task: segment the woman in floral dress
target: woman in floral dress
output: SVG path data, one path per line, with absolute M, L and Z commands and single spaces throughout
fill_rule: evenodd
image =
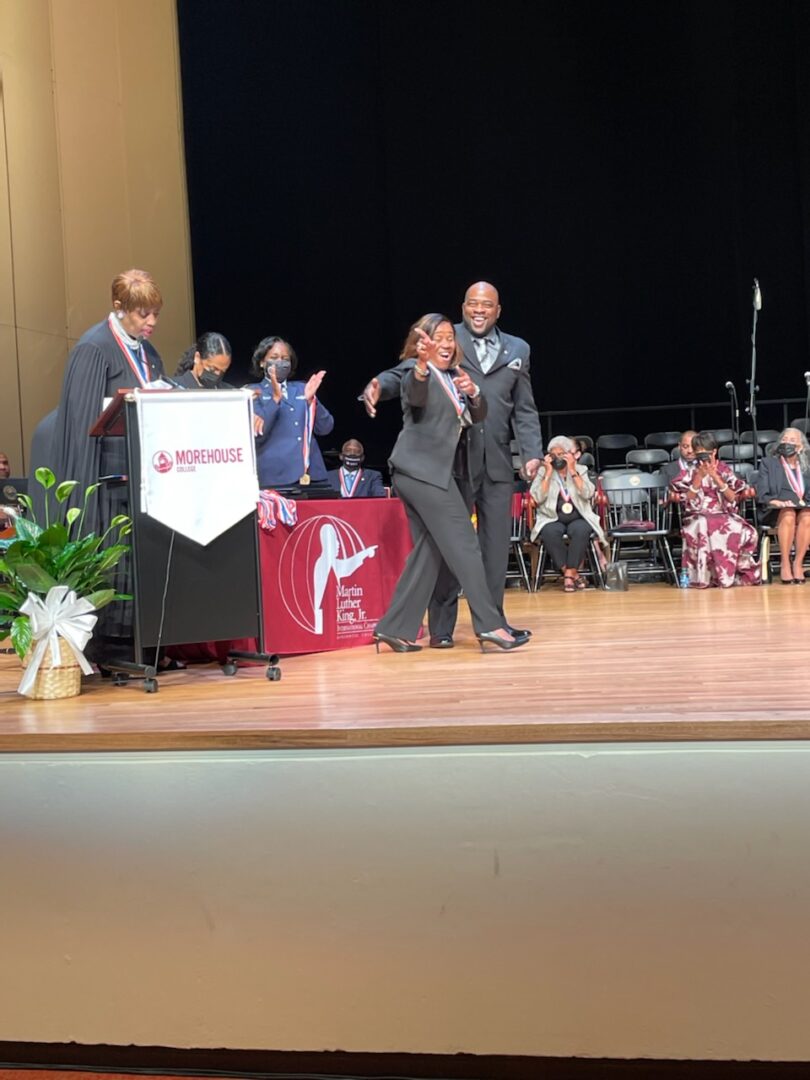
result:
M 695 454 L 694 469 L 683 472 L 672 481 L 671 488 L 680 495 L 683 519 L 682 532 L 683 545 L 682 566 L 688 573 L 690 587 L 703 588 L 714 586 L 726 588 L 736 584 L 757 586 L 761 581 L 761 570 L 757 556 L 757 530 L 736 511 L 736 504 L 746 485 L 727 464 L 717 459 L 717 444 L 711 432 L 701 431 L 693 437 L 692 443 Z

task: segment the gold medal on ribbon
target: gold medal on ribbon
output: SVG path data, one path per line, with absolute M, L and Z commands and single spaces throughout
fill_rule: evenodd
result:
M 565 502 L 561 507 L 563 514 L 571 514 L 573 511 L 573 505 L 569 502 Z
M 308 486 L 311 482 L 311 478 L 308 473 L 304 473 L 299 479 L 299 484 L 303 486 Z

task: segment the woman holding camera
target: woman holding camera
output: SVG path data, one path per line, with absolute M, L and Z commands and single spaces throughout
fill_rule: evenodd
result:
M 531 540 L 541 539 L 555 567 L 563 576 L 563 588 L 568 594 L 586 588 L 586 581 L 578 574 L 586 555 L 591 535 L 595 534 L 603 545 L 606 541 L 598 519 L 590 504 L 595 490 L 584 465 L 578 464 L 579 451 L 574 441 L 566 436 L 556 436 L 549 442 L 543 464 L 531 486 L 531 495 L 537 509 Z
M 761 570 L 757 557 L 757 532 L 736 510 L 737 501 L 747 485 L 737 477 L 728 465 L 717 458 L 717 443 L 711 432 L 701 430 L 692 439 L 695 461 L 694 468 L 677 476 L 671 483 L 672 490 L 680 495 L 683 516 L 682 533 L 683 546 L 682 568 L 687 571 L 690 587 L 703 588 L 714 586 L 725 588 L 735 585 L 758 585 L 761 580 Z
M 764 522 L 776 528 L 781 558 L 780 579 L 782 584 L 805 584 L 803 564 L 810 542 L 810 449 L 803 433 L 795 428 L 788 428 L 783 431 L 777 444 L 770 455 L 763 458 L 760 464 L 757 485 L 757 498 L 764 511 Z

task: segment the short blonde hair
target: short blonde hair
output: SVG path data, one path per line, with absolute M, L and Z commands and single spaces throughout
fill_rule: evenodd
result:
M 137 310 L 159 310 L 163 305 L 163 299 L 160 290 L 149 273 L 138 269 L 131 269 L 118 274 L 113 280 L 111 288 L 113 306 L 118 303 L 125 312 L 129 312 Z

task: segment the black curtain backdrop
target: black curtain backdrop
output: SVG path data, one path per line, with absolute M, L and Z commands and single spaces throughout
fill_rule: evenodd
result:
M 751 279 L 760 278 L 764 301 L 758 332 L 760 397 L 803 396 L 810 306 L 810 6 L 802 0 L 698 0 L 587 2 L 444 0 L 178 0 L 185 129 L 197 326 L 224 331 L 235 345 L 235 373 L 245 375 L 253 345 L 267 333 L 288 337 L 300 355 L 302 372 L 327 369 L 320 396 L 337 417 L 332 447 L 354 434 L 366 443 L 369 460 L 383 461 L 399 427 L 399 407 L 390 404 L 371 422 L 355 399 L 370 375 L 394 363 L 409 324 L 425 311 L 441 310 L 457 319 L 466 285 L 483 278 L 501 289 L 502 327 L 532 344 L 534 394 L 541 410 L 612 407 L 614 415 L 554 423 L 555 431 L 604 432 L 685 425 L 684 413 L 640 418 L 621 414 L 621 407 L 725 399 L 724 382 L 731 377 L 743 398 L 750 363 Z M 775 411 L 759 417 L 760 428 L 780 425 Z M 722 408 L 705 422 L 725 423 Z

